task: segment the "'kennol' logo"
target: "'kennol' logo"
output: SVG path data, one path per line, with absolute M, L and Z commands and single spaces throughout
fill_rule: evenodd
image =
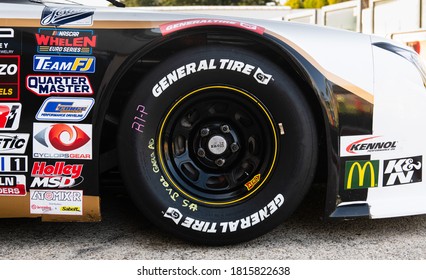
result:
M 408 184 L 422 181 L 422 156 L 414 156 L 416 157 L 398 158 L 400 159 L 384 160 L 383 186 L 391 186 L 395 185 Z
M 87 124 L 78 124 L 80 125 L 57 123 L 59 124 L 54 124 L 34 123 L 33 157 L 36 158 L 72 159 L 92 159 L 92 143 L 91 139 L 92 131 L 92 126 Z
M 387 139 L 381 136 L 347 136 L 341 137 L 340 156 L 350 156 L 367 155 L 379 152 L 393 151 L 398 149 L 398 141 L 391 139 Z

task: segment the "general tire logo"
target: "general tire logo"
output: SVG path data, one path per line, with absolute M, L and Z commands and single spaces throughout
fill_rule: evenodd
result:
M 417 156 L 413 157 L 403 158 L 388 160 L 384 160 L 384 168 L 383 181 L 384 186 L 391 186 L 395 185 L 408 184 L 422 181 L 422 156 Z
M 259 67 L 255 72 L 254 77 L 258 83 L 265 85 L 267 85 L 270 81 L 272 79 L 272 75 L 264 73 Z
M 0 55 L 0 101 L 6 101 L 19 100 L 20 92 L 20 56 L 14 55 Z
M 164 212 L 164 217 L 173 220 L 176 224 L 180 224 L 179 223 L 183 216 L 179 210 L 175 208 L 169 207 L 165 213 Z
M 93 9 L 79 8 L 55 8 L 45 7 L 42 13 L 40 24 L 44 26 L 49 26 L 72 25 L 92 25 L 93 21 L 93 17 L 94 11 Z
M 92 159 L 92 126 L 87 124 L 78 124 L 80 125 L 58 123 L 60 124 L 52 124 L 34 123 L 33 157 L 36 158 L 72 159 Z
M 368 188 L 377 187 L 378 183 L 379 165 L 379 160 L 361 160 L 357 161 L 347 161 L 345 164 L 345 189 L 349 190 L 354 189 L 364 189 Z

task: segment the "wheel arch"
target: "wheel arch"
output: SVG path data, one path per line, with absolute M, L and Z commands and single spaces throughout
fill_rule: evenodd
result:
M 114 130 L 120 119 L 117 109 L 125 105 L 132 92 L 132 85 L 140 76 L 148 72 L 159 62 L 174 53 L 189 47 L 213 44 L 223 44 L 239 46 L 252 50 L 260 51 L 266 58 L 272 61 L 288 73 L 301 88 L 314 116 L 317 128 L 319 144 L 318 167 L 315 181 L 326 182 L 327 178 L 329 162 L 329 155 L 327 151 L 330 146 L 329 141 L 330 137 L 328 131 L 329 121 L 333 116 L 337 116 L 337 112 L 333 112 L 333 108 L 322 97 L 330 94 L 325 83 L 325 79 L 320 72 L 300 55 L 296 50 L 270 34 L 259 35 L 252 32 L 228 27 L 197 27 L 177 32 L 154 40 L 128 57 L 120 69 L 109 82 L 99 99 L 102 104 L 94 120 L 97 125 L 99 134 L 98 143 L 94 143 L 94 147 L 99 147 L 99 166 L 100 174 L 106 171 L 114 170 L 118 165 L 115 140 L 110 135 L 116 135 Z

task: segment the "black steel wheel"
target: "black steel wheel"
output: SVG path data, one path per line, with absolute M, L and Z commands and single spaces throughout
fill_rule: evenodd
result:
M 118 138 L 121 171 L 129 192 L 135 203 L 154 223 L 180 237 L 194 242 L 217 245 L 245 241 L 265 233 L 279 224 L 294 211 L 309 187 L 315 170 L 317 153 L 315 125 L 309 106 L 299 88 L 285 71 L 257 54 L 241 49 L 226 47 L 202 47 L 185 51 L 169 58 L 152 71 L 136 88 L 123 113 Z

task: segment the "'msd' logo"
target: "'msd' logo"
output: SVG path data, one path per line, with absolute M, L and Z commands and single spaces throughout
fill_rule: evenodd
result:
M 91 159 L 92 155 L 92 147 L 91 142 L 92 126 L 85 124 L 78 125 L 66 124 L 48 124 L 34 123 L 33 157 L 36 158 L 44 158 L 67 159 Z

